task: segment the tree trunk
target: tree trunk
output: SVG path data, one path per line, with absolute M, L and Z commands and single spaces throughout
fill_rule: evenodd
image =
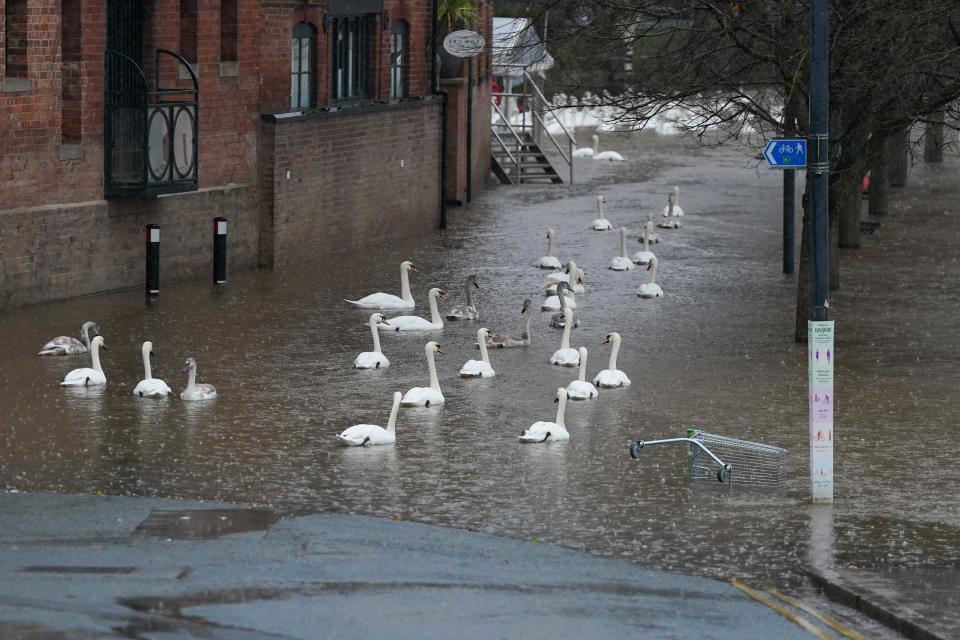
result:
M 895 134 L 888 139 L 886 145 L 887 164 L 889 184 L 890 187 L 900 188 L 906 186 L 910 165 L 910 159 L 909 152 L 911 127 L 907 126 L 902 132 Z
M 925 143 L 924 156 L 924 160 L 929 163 L 943 163 L 944 131 L 944 112 L 942 109 L 935 112 L 929 116 L 929 122 L 927 123 L 924 137 Z
M 803 211 L 801 229 L 801 243 L 797 287 L 795 327 L 795 342 L 802 343 L 807 343 L 807 322 L 810 318 L 810 242 L 809 238 L 810 228 L 808 198 L 809 191 L 806 187 L 803 199 Z
M 869 214 L 875 216 L 885 216 L 888 212 L 888 192 L 887 188 L 888 182 L 886 160 L 886 155 L 883 151 L 882 147 L 878 149 L 875 144 L 872 150 L 871 157 L 871 175 L 869 191 Z
M 859 248 L 861 244 L 860 222 L 861 208 L 860 182 L 857 171 L 848 173 L 839 177 L 831 186 L 831 203 L 836 202 L 839 218 L 839 248 Z

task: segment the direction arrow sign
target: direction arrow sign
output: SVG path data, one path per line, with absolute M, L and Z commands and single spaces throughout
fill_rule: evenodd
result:
M 806 167 L 806 154 L 807 141 L 803 139 L 775 139 L 769 141 L 764 149 L 763 154 L 767 161 L 770 168 L 781 169 L 794 169 Z

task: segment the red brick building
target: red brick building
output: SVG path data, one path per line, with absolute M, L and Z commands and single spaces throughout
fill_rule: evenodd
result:
M 443 200 L 466 200 L 468 184 L 480 189 L 489 174 L 490 48 L 472 60 L 462 79 L 431 81 L 432 0 L 0 0 L 0 309 L 81 294 L 142 285 L 144 274 L 144 226 L 157 223 L 162 229 L 161 272 L 164 280 L 210 275 L 212 218 L 221 214 L 230 220 L 230 269 L 279 266 L 303 261 L 319 252 L 338 253 L 379 239 L 387 211 L 397 226 L 415 235 L 437 227 Z M 480 4 L 481 31 L 489 43 L 492 7 Z M 468 95 L 474 123 L 468 164 L 466 119 Z M 441 196 L 442 158 L 447 157 L 447 198 Z M 445 121 L 448 141 L 446 155 L 440 147 Z

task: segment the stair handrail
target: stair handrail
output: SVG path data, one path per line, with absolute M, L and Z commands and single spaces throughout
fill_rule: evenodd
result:
M 512 162 L 517 185 L 520 181 L 520 173 L 521 151 L 523 144 L 522 140 L 510 122 L 506 117 L 496 102 L 496 98 L 491 98 L 491 106 L 501 118 L 501 123 L 491 123 L 491 131 L 503 150 L 504 150 Z M 515 143 L 516 155 L 511 154 L 506 144 L 499 135 L 496 130 L 496 126 L 505 126 L 513 137 Z

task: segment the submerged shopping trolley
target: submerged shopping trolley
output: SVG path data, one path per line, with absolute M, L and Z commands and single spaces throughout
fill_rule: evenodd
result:
M 787 474 L 787 451 L 779 447 L 712 434 L 699 430 L 687 429 L 687 437 L 647 441 L 639 440 L 630 445 L 629 451 L 632 458 L 639 459 L 642 449 L 648 446 L 670 444 L 688 444 L 688 464 L 690 479 L 695 482 L 716 481 L 732 484 L 762 486 L 779 486 L 786 482 Z

